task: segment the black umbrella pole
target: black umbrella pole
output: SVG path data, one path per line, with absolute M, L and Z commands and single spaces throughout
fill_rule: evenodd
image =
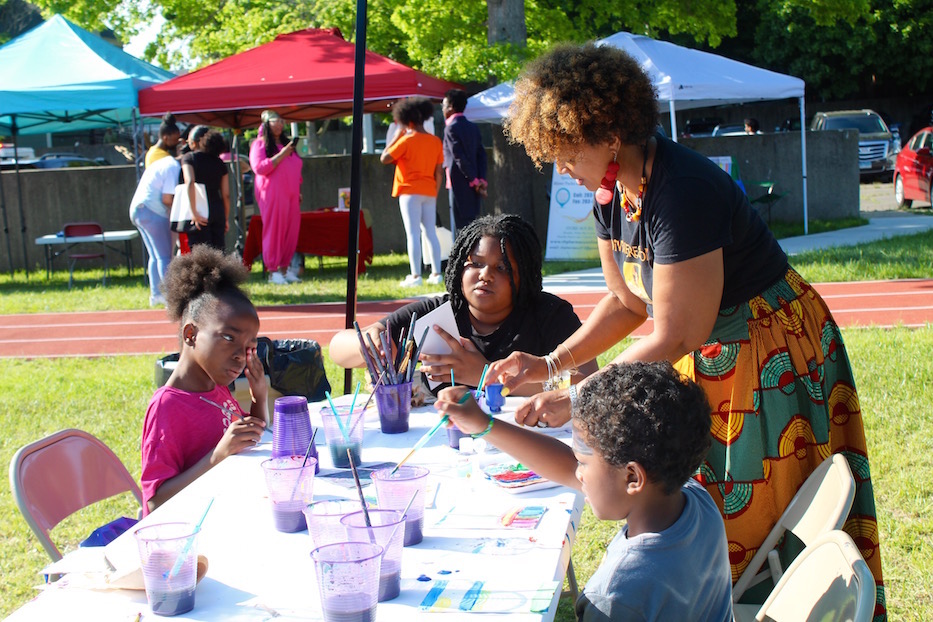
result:
M 354 82 L 352 142 L 351 153 L 351 181 L 347 268 L 347 288 L 345 328 L 351 328 L 356 317 L 357 287 L 357 277 L 361 192 L 361 164 L 363 135 L 362 130 L 364 94 L 367 6 L 367 0 L 357 0 Z M 348 393 L 352 384 L 352 369 L 345 369 L 344 392 Z

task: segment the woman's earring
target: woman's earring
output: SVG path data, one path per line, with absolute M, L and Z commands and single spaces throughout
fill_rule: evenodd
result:
M 606 173 L 601 181 L 600 186 L 595 193 L 595 198 L 598 204 L 603 205 L 608 205 L 612 201 L 614 194 L 614 185 L 620 167 L 616 160 L 616 154 L 614 154 L 613 161 L 608 164 Z

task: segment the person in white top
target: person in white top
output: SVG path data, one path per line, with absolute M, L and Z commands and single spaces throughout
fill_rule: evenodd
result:
M 129 213 L 130 219 L 139 231 L 148 255 L 148 273 L 150 289 L 150 306 L 165 305 L 165 300 L 160 290 L 160 286 L 172 256 L 173 243 L 169 217 L 175 189 L 179 179 L 180 165 L 176 157 L 165 157 L 151 163 L 144 171 L 130 204 Z

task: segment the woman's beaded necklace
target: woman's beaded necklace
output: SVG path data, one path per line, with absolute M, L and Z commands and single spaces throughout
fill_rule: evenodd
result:
M 643 163 L 641 176 L 637 195 L 634 201 L 630 201 L 624 185 L 620 182 L 618 182 L 621 189 L 621 206 L 627 222 L 639 222 L 642 211 L 644 195 L 647 183 L 646 170 L 646 165 L 648 153 L 648 142 L 646 141 L 643 152 Z

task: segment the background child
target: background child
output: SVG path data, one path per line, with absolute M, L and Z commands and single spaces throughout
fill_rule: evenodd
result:
M 408 326 L 413 313 L 423 316 L 450 300 L 461 338 L 437 329 L 452 350 L 449 355 L 421 355 L 422 371 L 432 380 L 449 383 L 451 368 L 460 383 L 475 387 L 486 364 L 504 357 L 516 350 L 541 356 L 550 353 L 581 325 L 569 302 L 542 290 L 542 252 L 540 243 L 533 227 L 517 215 L 487 215 L 473 221 L 460 231 L 451 251 L 445 275 L 447 295 L 422 298 L 399 309 L 382 320 L 361 329 L 372 336 L 374 344 L 379 344 L 378 334 L 391 322 L 393 342 L 397 342 L 402 328 Z M 362 367 L 364 363 L 358 339 L 353 329 L 338 332 L 330 343 L 329 353 L 334 362 L 345 368 Z M 596 370 L 595 360 L 581 364 L 575 382 Z M 539 383 L 512 393 L 531 395 L 541 390 Z M 570 366 L 565 353 L 563 360 Z
M 575 604 L 579 620 L 686 620 L 728 622 L 732 620 L 731 577 L 725 531 L 720 512 L 705 489 L 689 477 L 701 463 L 710 445 L 710 409 L 701 387 L 677 373 L 668 362 L 629 363 L 610 366 L 587 382 L 573 411 L 573 449 L 553 438 L 497 420 L 495 424 L 471 399 L 463 405 L 456 404 L 465 389 L 459 386 L 442 391 L 436 406 L 464 432 L 483 437 L 547 479 L 581 490 L 598 519 L 628 521 L 608 546 L 606 555 Z
M 237 258 L 205 245 L 193 246 L 191 253 L 173 258 L 163 283 L 169 319 L 180 322 L 181 353 L 178 363 L 165 385 L 155 392 L 146 412 L 142 441 L 142 488 L 145 514 L 150 512 L 226 457 L 251 447 L 259 442 L 267 417 L 267 387 L 263 367 L 256 354 L 259 319 L 255 308 L 239 285 L 249 277 L 247 271 Z M 248 416 L 242 412 L 228 387 L 245 369 L 253 404 Z

